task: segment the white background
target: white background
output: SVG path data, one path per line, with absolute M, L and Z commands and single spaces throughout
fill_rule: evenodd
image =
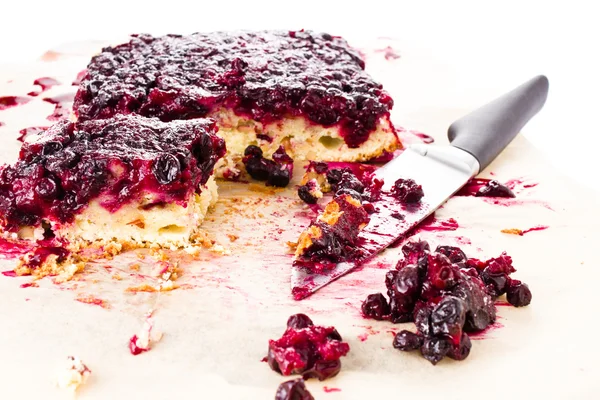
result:
M 536 74 L 543 73 L 549 77 L 551 89 L 549 100 L 543 112 L 528 125 L 525 131 L 527 138 L 543 151 L 562 172 L 590 187 L 600 190 L 600 180 L 597 175 L 599 134 L 597 117 L 600 113 L 600 60 L 600 18 L 593 1 L 470 1 L 466 0 L 438 1 L 353 2 L 299 1 L 251 1 L 213 0 L 209 2 L 172 0 L 155 1 L 97 0 L 92 2 L 79 0 L 29 1 L 4 0 L 0 10 L 0 64 L 35 59 L 46 50 L 64 42 L 119 37 L 135 32 L 162 33 L 185 33 L 225 29 L 315 29 L 345 36 L 352 42 L 353 38 L 392 36 L 430 53 L 435 57 L 459 71 L 461 78 L 456 81 L 457 93 L 493 87 L 505 90 Z

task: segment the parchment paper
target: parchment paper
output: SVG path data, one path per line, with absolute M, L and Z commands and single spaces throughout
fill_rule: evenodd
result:
M 30 277 L 13 278 L 0 276 L 0 399 L 63 399 L 70 395 L 53 387 L 53 377 L 68 354 L 80 357 L 92 371 L 91 379 L 78 392 L 81 399 L 133 398 L 156 399 L 188 398 L 203 399 L 273 399 L 278 383 L 292 378 L 280 376 L 262 362 L 269 339 L 281 336 L 288 315 L 304 311 L 318 324 L 335 325 L 351 348 L 338 377 L 322 382 L 310 380 L 307 384 L 316 399 L 412 398 L 486 399 L 526 398 L 597 398 L 600 374 L 594 325 L 598 316 L 597 283 L 600 279 L 597 254 L 599 221 L 594 195 L 559 176 L 523 137 L 518 137 L 482 175 L 504 181 L 516 179 L 539 185 L 529 188 L 517 185 L 517 200 L 488 201 L 470 197 L 454 197 L 435 214 L 439 221 L 452 217 L 460 224 L 456 231 L 422 231 L 417 235 L 433 244 L 460 244 L 469 256 L 492 257 L 505 250 L 514 258 L 517 278 L 529 283 L 533 293 L 532 305 L 523 309 L 498 306 L 498 326 L 473 340 L 471 355 L 463 362 L 445 360 L 434 367 L 416 353 L 403 353 L 392 348 L 393 333 L 411 326 L 363 319 L 359 305 L 369 293 L 384 292 L 383 274 L 397 262 L 399 249 L 391 249 L 360 270 L 337 281 L 306 300 L 297 303 L 290 296 L 289 277 L 291 260 L 286 241 L 294 241 L 313 215 L 297 198 L 292 188 L 272 194 L 259 191 L 252 185 L 223 183 L 220 188 L 221 201 L 204 226 L 232 255 L 202 254 L 202 261 L 183 262 L 177 290 L 164 293 L 126 293 L 128 287 L 156 281 L 152 276 L 158 262 L 148 255 L 142 261 L 135 252 L 92 264 L 72 281 L 57 285 L 49 278 L 38 281 L 39 287 L 20 288 Z M 437 144 L 444 144 L 446 126 L 479 102 L 491 99 L 502 91 L 479 91 L 472 98 L 467 89 L 457 99 L 453 72 L 422 52 L 406 50 L 391 40 L 376 40 L 363 45 L 369 71 L 382 82 L 396 100 L 393 119 L 398 125 L 421 130 L 435 137 Z M 50 124 L 44 119 L 55 107 L 41 101 L 41 97 L 72 91 L 71 81 L 100 43 L 78 43 L 47 54 L 40 62 L 1 67 L 0 95 L 23 95 L 33 89 L 32 80 L 46 75 L 57 78 L 66 85 L 52 89 L 26 105 L 0 112 L 0 160 L 12 163 L 18 152 L 17 132 L 20 128 Z M 150 351 L 134 357 L 127 350 L 128 339 L 142 327 L 145 312 L 155 308 L 156 328 L 165 335 Z M 520 236 L 501 233 L 502 228 L 525 229 L 544 224 L 550 228 Z M 104 300 L 107 308 L 74 300 L 86 296 Z M 396 48 L 401 58 L 385 60 L 385 46 Z M 14 261 L 2 260 L 1 270 L 12 269 Z M 140 263 L 139 271 L 130 267 Z

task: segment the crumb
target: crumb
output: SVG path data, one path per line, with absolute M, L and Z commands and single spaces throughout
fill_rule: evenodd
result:
M 153 309 L 146 314 L 146 320 L 142 328 L 138 334 L 131 337 L 129 343 L 129 351 L 134 355 L 142 354 L 140 353 L 150 350 L 152 343 L 159 342 L 163 334 L 152 329 L 154 328 Z
M 232 234 L 228 234 L 226 235 L 232 243 L 233 242 L 235 242 L 238 238 L 239 240 L 239 236 Z
M 134 271 L 140 271 L 140 264 L 133 264 L 129 266 L 130 269 Z
M 502 229 L 501 232 L 506 234 L 523 235 L 523 231 L 519 229 L 513 228 L 509 229 Z
M 58 387 L 75 392 L 79 386 L 85 383 L 92 371 L 79 359 L 69 355 L 65 367 L 61 370 L 56 379 L 56 383 Z
M 146 292 L 155 292 L 157 291 L 156 287 L 148 284 L 141 284 L 143 285 L 133 286 L 129 287 L 125 289 L 125 292 L 129 293 Z
M 109 303 L 105 300 L 97 298 L 91 295 L 79 295 L 75 300 L 82 303 L 96 305 L 100 306 L 105 309 L 109 309 L 111 308 Z
M 122 276 L 121 278 L 120 274 L 116 273 L 112 275 L 112 279 L 116 280 L 120 280 L 118 281 L 122 280 Z

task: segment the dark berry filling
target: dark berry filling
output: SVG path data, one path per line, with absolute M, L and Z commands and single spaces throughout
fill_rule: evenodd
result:
M 300 244 L 294 264 L 307 269 L 314 273 L 321 273 L 334 268 L 337 263 L 357 258 L 362 252 L 357 247 L 358 233 L 369 221 L 368 214 L 357 200 L 346 194 L 335 195 L 333 200 L 328 204 L 322 217 L 311 223 L 307 232 L 312 232 L 301 235 L 300 243 L 306 240 L 310 242 L 305 245 Z
M 100 198 L 102 207 L 114 212 L 125 203 L 142 200 L 142 194 L 151 193 L 157 201 L 185 204 L 190 194 L 200 190 L 200 185 L 206 183 L 217 160 L 225 154 L 224 141 L 215 135 L 216 127 L 213 121 L 197 120 L 187 122 L 163 123 L 158 120 L 132 116 L 119 116 L 112 119 L 76 123 L 61 121 L 44 132 L 37 142 L 22 145 L 17 164 L 3 167 L 0 171 L 0 211 L 3 216 L 1 223 L 6 231 L 17 231 L 21 226 L 38 225 L 44 220 L 65 223 L 72 221 L 74 215 L 83 210 L 92 199 Z
M 422 187 L 415 182 L 414 180 L 410 179 L 401 179 L 396 180 L 392 189 L 392 195 L 402 202 L 408 204 L 412 204 L 420 202 L 424 194 Z
M 405 351 L 420 349 L 422 355 L 434 365 L 447 356 L 456 360 L 464 360 L 470 352 L 471 342 L 466 332 L 482 331 L 495 321 L 496 317 L 494 299 L 500 295 L 506 293 L 508 302 L 517 307 L 528 305 L 531 300 L 531 293 L 528 286 L 508 276 L 515 272 L 511 258 L 504 253 L 498 257 L 483 261 L 467 258 L 461 249 L 451 246 L 440 246 L 432 253 L 427 241 L 408 242 L 402 249 L 405 258 L 400 260 L 395 268 L 386 274 L 385 279 L 389 301 L 380 293 L 369 295 L 362 305 L 363 315 L 368 318 L 389 320 L 395 323 L 412 321 L 416 324 L 417 334 L 404 330 L 397 334 L 392 345 L 396 348 Z
M 293 173 L 293 160 L 285 151 L 284 147 L 280 146 L 272 155 L 272 161 L 263 157 L 263 151 L 257 146 L 251 145 L 246 148 L 244 153 L 243 162 L 247 172 L 253 179 L 261 181 L 266 181 L 267 186 L 285 187 L 289 184 Z
M 343 341 L 336 329 L 332 327 L 315 326 L 305 314 L 300 314 L 288 318 L 288 326 L 282 337 L 277 340 L 270 340 L 267 361 L 270 367 L 283 375 L 301 374 L 305 380 L 312 377 L 322 380 L 335 376 L 339 373 L 341 366 L 340 358 L 348 353 L 349 345 Z
M 275 396 L 275 400 L 314 400 L 314 398 L 311 394 L 306 387 L 303 379 L 299 377 L 299 379 L 287 381 L 280 384 L 278 388 Z
M 74 108 L 80 120 L 104 118 L 119 114 L 135 113 L 159 118 L 163 121 L 204 117 L 222 107 L 231 109 L 237 114 L 266 123 L 279 120 L 287 116 L 303 116 L 315 123 L 328 126 L 340 124 L 343 138 L 349 147 L 356 148 L 366 141 L 381 117 L 388 117 L 393 104 L 392 98 L 364 70 L 364 63 L 358 54 L 341 38 L 312 32 L 263 31 L 259 32 L 232 32 L 196 33 L 188 36 L 170 35 L 159 37 L 135 34 L 128 43 L 106 48 L 93 58 L 79 87 Z

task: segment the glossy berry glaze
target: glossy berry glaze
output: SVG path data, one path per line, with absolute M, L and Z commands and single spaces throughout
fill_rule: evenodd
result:
M 397 323 L 404 322 L 415 322 L 417 333 L 404 330 L 395 335 L 393 346 L 400 350 L 407 351 L 420 349 L 422 355 L 434 365 L 446 356 L 458 360 L 466 358 L 470 352 L 471 344 L 468 333 L 482 331 L 495 322 L 496 316 L 494 299 L 506 293 L 508 302 L 517 307 L 529 305 L 532 296 L 528 286 L 510 277 L 515 270 L 512 264 L 512 259 L 504 253 L 498 257 L 484 261 L 468 258 L 460 248 L 449 246 L 439 246 L 432 253 L 427 242 L 408 242 L 402 249 L 404 255 L 395 268 L 386 274 L 385 283 L 389 300 L 381 293 L 369 295 L 362 305 L 362 312 L 365 317 Z
M 64 121 L 59 122 L 44 132 L 37 142 L 22 145 L 17 164 L 3 167 L 0 171 L 0 213 L 3 217 L 0 222 L 4 231 L 15 232 L 22 226 L 39 226 L 43 219 L 58 223 L 67 223 L 73 220 L 74 215 L 82 211 L 91 200 L 101 196 L 101 205 L 112 212 L 129 202 L 139 200 L 143 193 L 152 193 L 157 203 L 173 202 L 184 205 L 191 194 L 207 181 L 217 160 L 225 154 L 224 141 L 215 135 L 216 125 L 210 120 L 181 121 L 176 123 L 163 123 L 158 120 L 134 116 L 119 116 L 112 119 L 75 123 Z
M 303 379 L 299 377 L 299 379 L 287 381 L 280 384 L 278 388 L 275 396 L 275 400 L 314 400 L 314 398 L 311 394 L 306 387 Z
M 5 97 L 0 97 L 0 111 L 20 105 L 28 103 L 31 99 L 27 97 L 17 96 L 3 96 Z
M 285 151 L 284 147 L 280 146 L 273 154 L 271 160 L 264 158 L 262 150 L 258 146 L 250 145 L 245 150 L 243 160 L 242 160 L 248 174 L 254 179 L 261 181 L 266 181 L 267 186 L 286 187 L 289 183 L 293 173 L 293 160 Z
M 342 39 L 325 33 L 276 31 L 232 32 L 196 33 L 188 36 L 170 35 L 159 37 L 144 35 L 134 35 L 130 42 L 105 49 L 90 62 L 75 99 L 74 110 L 81 120 L 103 118 L 118 114 L 136 113 L 145 116 L 155 116 L 165 121 L 203 117 L 220 108 L 227 108 L 239 115 L 265 123 L 276 121 L 289 116 L 302 116 L 315 123 L 327 126 L 340 125 L 342 136 L 349 147 L 356 148 L 366 141 L 381 117 L 388 117 L 393 104 L 391 97 L 364 70 L 364 63 L 357 53 Z
M 270 367 L 283 375 L 301 374 L 305 380 L 312 377 L 322 380 L 332 377 L 338 374 L 341 368 L 340 358 L 349 352 L 349 345 L 343 341 L 336 329 L 332 327 L 315 326 L 310 318 L 303 314 L 295 314 L 288 319 L 286 330 L 281 338 L 277 340 L 270 340 L 267 361 Z

